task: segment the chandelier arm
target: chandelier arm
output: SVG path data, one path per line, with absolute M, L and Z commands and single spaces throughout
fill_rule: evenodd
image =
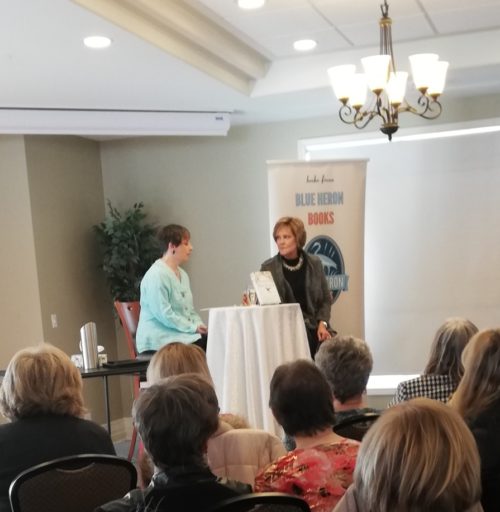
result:
M 399 107 L 399 112 L 409 112 L 425 119 L 430 120 L 436 119 L 442 112 L 442 106 L 440 102 L 432 98 L 427 97 L 422 95 L 417 102 L 420 108 L 416 108 L 411 105 L 405 100 L 405 104 Z
M 339 117 L 342 122 L 353 125 L 358 129 L 362 129 L 367 126 L 370 121 L 375 117 L 381 115 L 376 111 L 365 111 L 357 110 L 348 105 L 342 105 L 339 111 Z

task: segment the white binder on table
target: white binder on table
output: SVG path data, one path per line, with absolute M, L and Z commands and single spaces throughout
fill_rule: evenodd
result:
M 255 290 L 259 304 L 262 305 L 269 305 L 280 304 L 281 300 L 277 289 L 271 273 L 270 271 L 258 271 L 250 273 L 251 280 Z

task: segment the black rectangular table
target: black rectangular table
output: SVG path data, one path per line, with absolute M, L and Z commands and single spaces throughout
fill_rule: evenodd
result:
M 143 361 L 139 360 L 133 364 L 112 367 L 102 367 L 95 369 L 80 369 L 81 375 L 83 379 L 103 377 L 105 403 L 106 421 L 108 431 L 111 436 L 111 425 L 110 414 L 109 395 L 108 378 L 109 376 L 132 375 L 138 375 L 145 374 L 150 360 L 145 360 Z

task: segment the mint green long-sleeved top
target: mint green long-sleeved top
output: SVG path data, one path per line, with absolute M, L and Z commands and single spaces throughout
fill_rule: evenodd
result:
M 192 294 L 188 275 L 183 269 L 179 268 L 180 274 L 180 280 L 175 274 L 162 260 L 157 259 L 143 277 L 141 284 L 141 309 L 139 322 L 136 334 L 136 342 L 138 353 L 149 350 L 157 350 L 166 344 L 174 342 L 191 343 L 199 339 L 201 335 L 196 332 L 197 327 L 203 323 L 200 317 L 194 308 Z

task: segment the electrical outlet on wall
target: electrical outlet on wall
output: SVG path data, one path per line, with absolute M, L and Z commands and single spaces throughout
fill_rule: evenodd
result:
M 52 328 L 57 328 L 58 326 L 58 321 L 57 316 L 54 312 L 52 315 L 51 313 L 51 320 Z

